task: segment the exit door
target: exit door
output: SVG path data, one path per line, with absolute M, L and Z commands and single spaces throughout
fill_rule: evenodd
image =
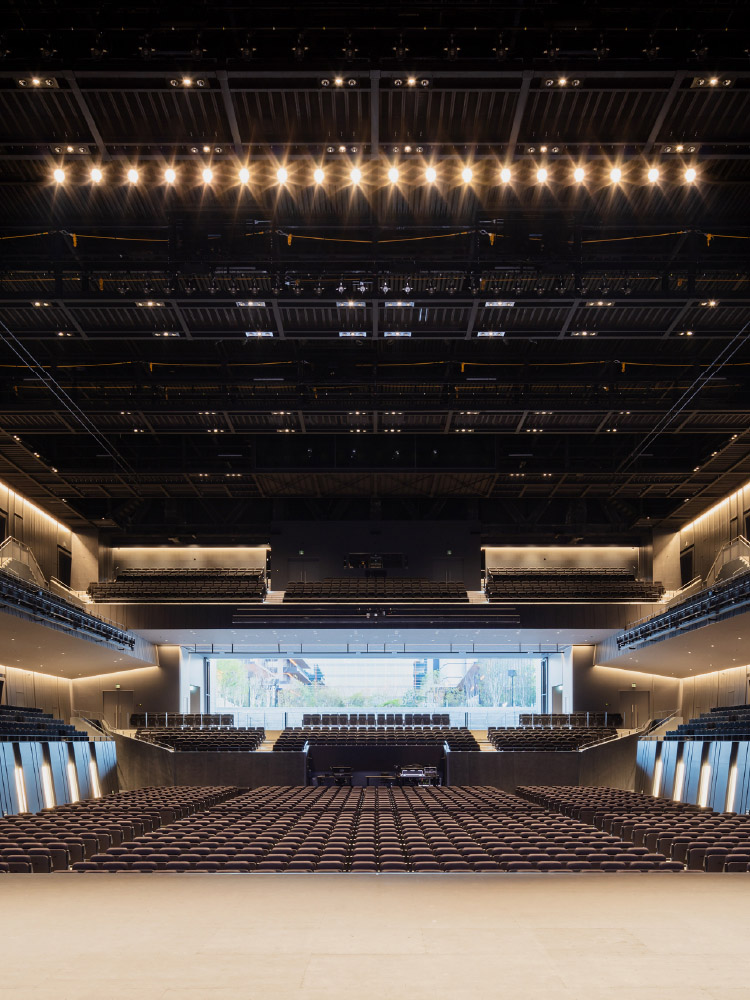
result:
M 628 729 L 636 729 L 644 725 L 650 717 L 650 692 L 630 689 L 626 691 L 620 691 L 620 702 L 619 709 L 623 719 L 623 726 Z
M 125 690 L 104 690 L 102 694 L 102 713 L 105 720 L 110 726 L 116 729 L 127 729 L 130 725 L 130 717 L 134 709 L 134 692 Z
M 313 582 L 319 580 L 319 559 L 305 558 L 291 557 L 288 561 L 289 582 Z

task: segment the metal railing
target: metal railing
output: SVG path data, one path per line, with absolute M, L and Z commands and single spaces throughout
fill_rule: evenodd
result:
M 46 587 L 47 581 L 29 545 L 9 535 L 0 545 L 0 569 L 15 575 L 22 579 L 33 579 L 39 586 Z M 23 568 L 28 571 L 28 575 L 18 572 L 19 568 Z

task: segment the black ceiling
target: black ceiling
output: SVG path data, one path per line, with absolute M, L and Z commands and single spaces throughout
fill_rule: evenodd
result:
M 750 73 L 739 33 L 741 5 L 668 11 L 591 9 L 577 24 L 551 6 L 460 5 L 411 5 L 416 21 L 385 24 L 376 9 L 310 6 L 275 32 L 270 6 L 256 5 L 252 27 L 241 6 L 185 7 L 178 21 L 137 8 L 93 22 L 80 9 L 41 6 L 45 29 L 29 22 L 29 5 L 12 5 L 0 48 L 0 476 L 65 519 L 153 537 L 192 531 L 200 537 L 263 535 L 272 521 L 286 518 L 471 517 L 492 537 L 634 537 L 657 524 L 676 527 L 749 478 L 750 266 Z M 311 180 L 316 165 L 327 171 L 323 186 Z M 573 182 L 572 167 L 583 165 L 586 183 Z M 353 165 L 363 170 L 361 186 L 349 182 Z M 621 185 L 608 177 L 613 165 L 624 171 Z M 465 185 L 459 173 L 469 163 L 475 176 Z M 393 164 L 401 172 L 396 186 L 385 175 Z M 434 185 L 424 181 L 428 164 L 438 171 Z M 282 164 L 290 177 L 281 187 L 275 173 Z

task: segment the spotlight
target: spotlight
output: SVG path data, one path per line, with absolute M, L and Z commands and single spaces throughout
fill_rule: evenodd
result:
M 315 170 L 313 175 L 315 183 L 319 185 L 323 184 L 325 180 L 325 174 L 322 168 L 318 167 Z
M 564 77 L 560 77 L 557 81 L 558 86 L 563 87 L 567 86 L 568 80 Z
M 471 168 L 467 166 L 462 171 L 461 175 L 462 179 L 465 184 L 470 184 L 473 178 L 473 172 Z
M 342 278 L 338 284 L 335 289 L 338 294 L 343 295 L 346 291 L 346 287 Z
M 408 295 L 413 291 L 413 287 L 409 278 L 407 278 L 404 285 L 403 290 L 406 295 Z
M 139 173 L 137 169 L 132 168 L 127 171 L 127 179 L 130 183 L 134 185 L 138 183 L 139 177 Z
M 342 87 L 344 84 L 344 78 L 340 76 L 336 76 L 334 79 L 334 84 L 338 87 Z
M 240 183 L 244 185 L 248 184 L 250 179 L 250 173 L 248 167 L 242 167 L 239 171 L 238 176 Z
M 277 180 L 280 185 L 286 185 L 288 178 L 288 172 L 285 167 L 281 167 L 276 171 L 276 176 Z
M 385 295 L 391 290 L 391 286 L 389 285 L 388 280 L 384 278 L 381 283 L 380 287 L 380 291 Z
M 213 171 L 207 167 L 202 170 L 202 178 L 203 182 L 207 185 L 211 183 L 213 179 Z
M 537 170 L 536 175 L 537 181 L 540 183 L 546 183 L 548 176 L 548 172 L 546 168 L 541 167 Z
M 651 167 L 648 171 L 647 175 L 649 183 L 654 183 L 658 182 L 660 175 L 659 169 L 655 167 Z
M 409 76 L 406 81 L 407 85 L 411 87 L 413 87 L 417 85 L 417 78 L 413 76 Z
M 620 182 L 622 178 L 622 172 L 619 167 L 615 167 L 611 169 L 609 176 L 612 182 L 616 184 Z
M 437 175 L 436 170 L 434 167 L 431 166 L 426 169 L 425 174 L 425 178 L 428 183 L 435 183 Z
M 93 167 L 90 172 L 90 178 L 93 184 L 97 184 L 101 182 L 103 178 L 102 170 L 96 167 Z
M 697 176 L 697 172 L 694 168 L 690 167 L 685 170 L 684 176 L 686 182 L 691 183 L 695 181 Z
M 507 167 L 503 167 L 500 172 L 500 178 L 503 184 L 509 183 L 511 179 L 511 170 Z
M 308 48 L 304 42 L 304 34 L 300 31 L 297 35 L 296 41 L 292 49 L 294 57 L 297 61 L 302 61 Z
M 583 182 L 585 178 L 585 172 L 584 168 L 579 166 L 574 171 L 574 180 L 579 184 Z
M 324 291 L 324 287 L 319 279 L 313 288 L 314 292 L 317 296 L 321 296 Z
M 175 183 L 176 179 L 176 171 L 172 168 L 167 168 L 164 173 L 164 178 L 166 183 L 170 185 Z
M 362 179 L 362 173 L 360 169 L 354 166 L 350 172 L 350 179 L 354 185 L 359 185 Z
M 397 184 L 399 179 L 399 171 L 397 167 L 393 166 L 388 169 L 388 178 L 391 184 Z
M 65 183 L 65 171 L 61 168 L 56 168 L 53 173 L 53 177 L 56 183 L 61 184 Z

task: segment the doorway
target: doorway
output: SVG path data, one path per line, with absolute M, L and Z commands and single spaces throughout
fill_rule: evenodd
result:
M 200 686 L 194 685 L 190 685 L 189 696 L 189 712 L 194 715 L 201 713 L 201 690 Z
M 628 729 L 636 729 L 645 724 L 650 717 L 650 692 L 632 689 L 619 692 L 619 710 L 623 718 L 623 726 Z
M 305 558 L 293 557 L 288 559 L 288 574 L 289 582 L 313 582 L 319 580 L 319 560 L 312 558 Z M 286 580 L 282 584 L 286 586 Z
M 110 726 L 116 729 L 126 729 L 130 727 L 130 717 L 134 709 L 134 690 L 103 690 L 102 695 L 102 713 L 105 720 Z

